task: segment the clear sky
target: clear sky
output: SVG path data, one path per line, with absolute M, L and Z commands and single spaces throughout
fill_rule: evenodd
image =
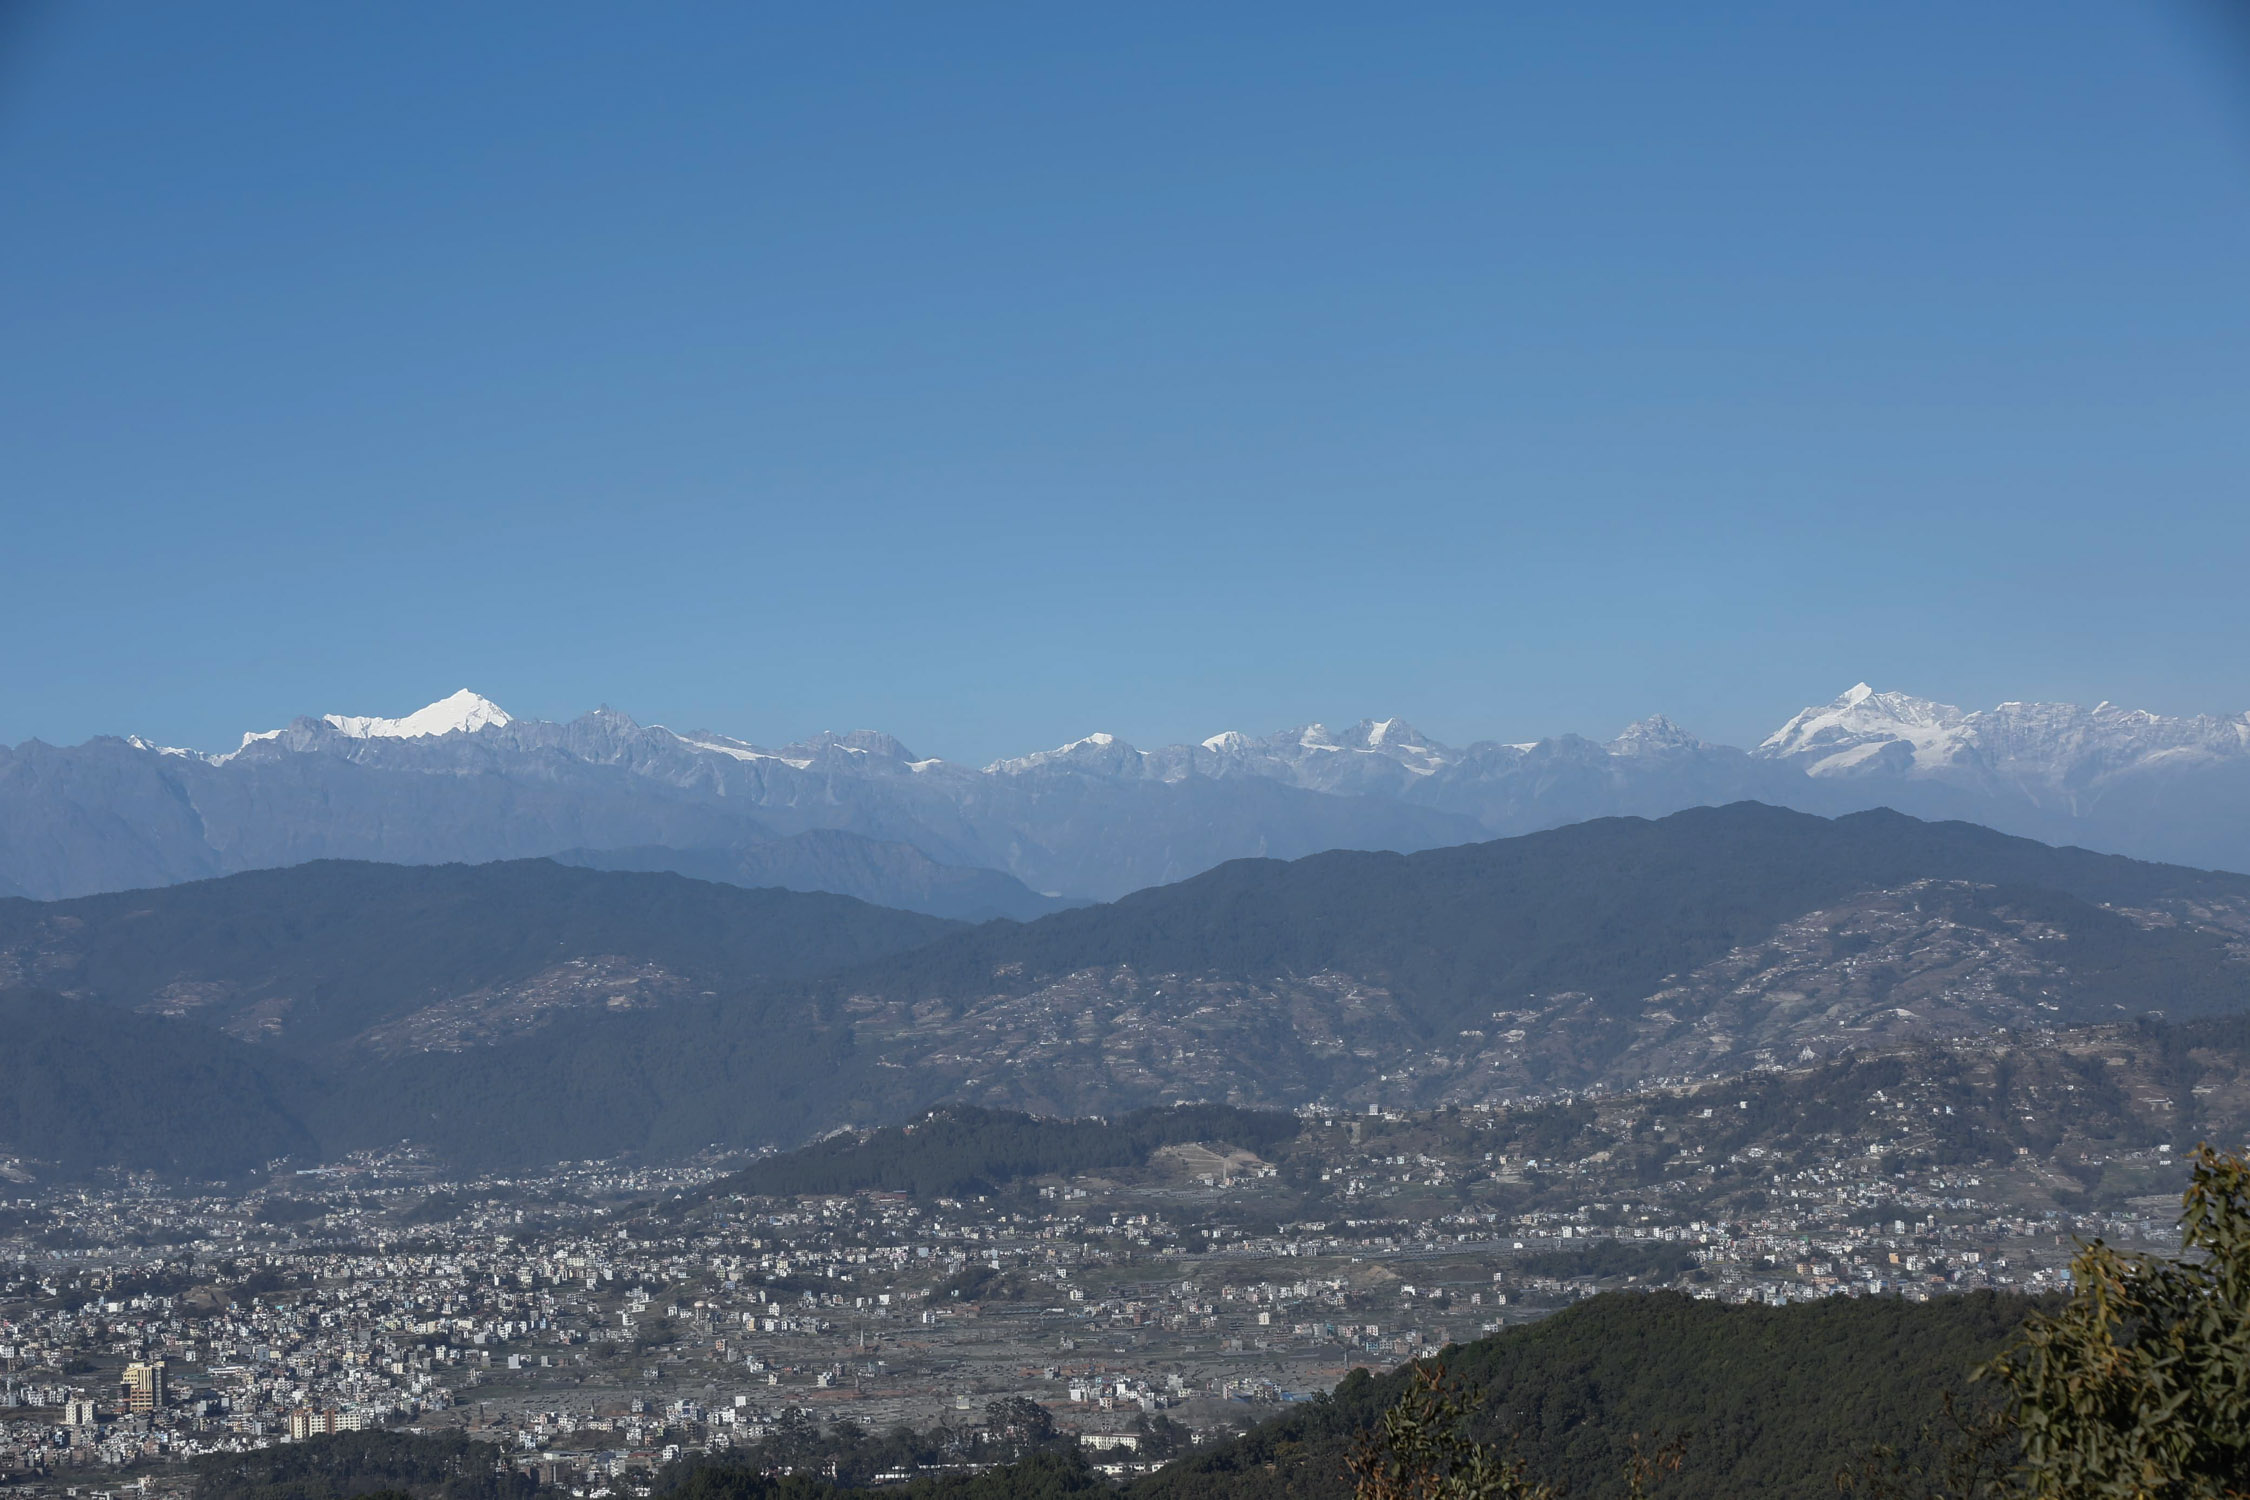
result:
M 1142 743 L 1399 713 L 1445 740 L 1610 732 L 1652 710 L 1738 743 L 1860 679 L 1958 702 L 2107 698 L 2176 713 L 2250 709 L 2250 43 L 2187 1 L 1684 6 L 239 4 L 12 7 L 0 64 L 0 741 L 129 732 L 212 749 L 301 713 L 399 714 L 467 685 L 520 714 L 564 718 L 605 701 L 642 719 L 778 742 L 819 728 L 883 727 L 922 752 L 977 761 L 1107 729 Z

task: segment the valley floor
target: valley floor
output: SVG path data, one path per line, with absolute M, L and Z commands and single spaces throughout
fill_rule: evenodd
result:
M 33 1490 L 165 1479 L 194 1454 L 269 1445 L 310 1427 L 464 1428 L 497 1442 L 544 1481 L 587 1494 L 629 1489 L 681 1455 L 751 1444 L 791 1421 L 949 1429 L 960 1463 L 974 1464 L 993 1402 L 1035 1401 L 1117 1473 L 1244 1427 L 1342 1379 L 1548 1314 L 1601 1290 L 1668 1287 L 1724 1304 L 1873 1296 L 1920 1300 L 1976 1288 L 2056 1290 L 2079 1238 L 2166 1250 L 2184 1171 L 2154 1094 L 2164 1062 L 2137 1032 L 2110 1031 L 1741 1077 L 1698 1088 L 1558 1098 L 1517 1109 L 1305 1115 L 1297 1135 L 1260 1157 L 1222 1143 L 1165 1148 L 1140 1169 L 1021 1182 L 977 1198 L 867 1193 L 776 1198 L 699 1197 L 733 1162 L 665 1170 L 587 1163 L 535 1177 L 454 1178 L 408 1153 L 277 1174 L 247 1193 L 183 1192 L 132 1180 L 73 1190 L 19 1187 L 0 1224 L 0 1476 Z M 168 1392 L 152 1411 L 122 1409 L 124 1366 L 162 1360 Z M 2108 1089 L 2108 1114 L 2077 1098 L 2089 1077 Z M 2196 1123 L 2223 1139 L 2239 1122 L 2206 1114 Z

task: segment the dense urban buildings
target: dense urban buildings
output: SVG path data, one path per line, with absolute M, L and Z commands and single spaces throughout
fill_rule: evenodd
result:
M 1839 1296 L 1926 1299 L 1982 1286 L 2037 1291 L 2063 1286 L 2076 1239 L 2167 1247 L 2181 1174 L 2171 1142 L 1938 1162 L 1949 1088 L 1869 1065 L 1547 1100 L 1510 1110 L 1308 1112 L 1263 1156 L 1217 1141 L 1165 1147 L 1137 1168 L 1028 1178 L 953 1197 L 880 1190 L 753 1196 L 728 1191 L 730 1161 L 667 1170 L 588 1162 L 536 1176 L 457 1177 L 410 1151 L 279 1173 L 247 1192 L 183 1192 L 140 1179 L 25 1194 L 9 1203 L 0 1269 L 0 1473 L 34 1488 L 174 1482 L 186 1458 L 368 1428 L 465 1429 L 497 1442 L 539 1480 L 586 1494 L 627 1491 L 682 1454 L 748 1445 L 794 1421 L 951 1430 L 965 1465 L 1008 1402 L 1031 1402 L 1111 1468 L 1129 1468 L 1331 1386 L 1355 1365 L 1381 1367 L 1543 1315 L 1600 1289 L 1659 1288 L 1722 1302 L 1781 1302 Z M 2048 1038 L 2056 1057 L 2107 1047 L 2134 1069 L 2130 1033 Z M 1837 1126 L 1815 1141 L 1804 1129 L 1808 1093 L 1826 1092 Z M 1674 1147 L 1652 1178 L 1640 1149 L 1653 1139 Z M 2102 1183 L 2098 1202 L 2059 1169 Z M 2027 1058 L 1955 1052 L 2020 1069 Z

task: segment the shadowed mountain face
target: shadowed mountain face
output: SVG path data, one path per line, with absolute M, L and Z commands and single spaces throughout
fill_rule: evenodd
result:
M 623 1012 L 836 970 L 930 942 L 955 924 L 831 895 L 742 889 L 663 874 L 618 874 L 568 868 L 546 861 L 420 867 L 325 861 L 179 886 L 45 903 L 0 901 L 0 988 L 36 989 L 204 1027 L 305 1055 L 345 1045 L 385 1052 L 459 1049 L 531 1032 L 575 1010 Z
M 155 1045 L 120 1054 L 136 1088 L 184 1101 L 236 1069 L 278 1113 L 242 1123 L 265 1156 L 415 1140 L 477 1165 L 795 1141 L 843 1122 L 882 1123 L 946 1100 L 1058 1114 L 1110 1113 L 1185 1100 L 1267 1107 L 1493 1101 L 1570 1088 L 1822 1061 L 2014 1028 L 2250 1012 L 2250 878 L 2142 863 L 1879 811 L 1832 820 L 1745 803 L 1654 820 L 1607 819 L 1513 839 L 1401 855 L 1336 851 L 1297 861 L 1245 860 L 1104 906 L 971 928 L 837 898 L 533 863 L 408 869 L 335 863 L 63 903 L 0 902 L 0 983 L 78 1012 L 81 1037 L 128 1011 L 131 1037 L 169 1026 L 195 1039 L 193 1076 L 171 1078 Z M 31 1113 L 0 1146 L 59 1162 L 68 1119 Z M 45 1010 L 16 1066 L 74 1035 Z
M 398 720 L 332 715 L 253 735 L 222 756 L 106 738 L 65 750 L 34 742 L 0 752 L 0 890 L 47 898 L 154 885 L 330 857 L 425 863 L 565 855 L 574 862 L 678 871 L 736 883 L 825 889 L 946 916 L 1039 916 L 1055 896 L 1110 899 L 1246 857 L 1293 858 L 1337 847 L 1416 851 L 1616 815 L 1650 816 L 1750 799 L 1830 816 L 1880 806 L 2153 859 L 2250 870 L 2250 716 L 2171 718 L 2101 706 L 2010 704 L 1977 713 L 1859 685 L 1829 704 L 1804 710 L 1751 750 L 1711 744 L 1658 717 L 1602 743 L 1569 734 L 1526 744 L 1441 745 L 1395 719 L 1253 737 L 1232 732 L 1144 753 L 1107 733 L 978 768 L 918 756 L 882 733 L 825 734 L 772 750 L 706 731 L 674 732 L 604 709 L 562 725 L 520 720 L 466 691 Z

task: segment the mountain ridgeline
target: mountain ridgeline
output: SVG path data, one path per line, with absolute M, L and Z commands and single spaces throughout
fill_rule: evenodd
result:
M 526 859 L 479 866 L 402 866 L 331 860 L 170 887 L 48 903 L 0 900 L 0 985 L 34 987 L 148 1013 L 192 1018 L 244 1038 L 308 1051 L 351 1041 L 435 1006 L 485 1013 L 489 1031 L 518 1029 L 574 1007 L 625 1008 L 659 999 L 738 991 L 757 982 L 826 974 L 931 943 L 957 924 L 833 895 L 744 889 L 661 873 L 611 874 Z
M 2049 846 L 1963 823 L 1930 823 L 1882 810 L 1828 820 L 1756 804 L 1687 810 L 1659 820 L 1605 819 L 1527 836 L 1408 854 L 1337 850 L 1293 861 L 1239 860 L 1194 878 L 1025 926 L 971 929 L 847 976 L 842 982 L 899 994 L 961 994 L 1006 973 L 1028 984 L 1053 975 L 1109 967 L 1243 979 L 1327 971 L 1374 979 L 1413 996 L 1433 1031 L 1485 1016 L 1494 1000 L 1530 993 L 1585 991 L 1607 1006 L 1631 1005 L 1666 979 L 1766 938 L 1786 922 L 1859 893 L 1935 881 L 1984 888 L 2024 903 L 2099 956 L 2080 981 L 2091 1004 L 2109 1005 L 2112 977 L 2131 990 L 2162 970 L 2161 996 L 2179 1012 L 2225 1010 L 2250 1002 L 2250 966 L 2229 963 L 2230 930 L 2145 929 L 2108 908 L 2148 909 L 2170 901 L 2250 899 L 2250 876 L 2204 872 Z
M 571 849 L 552 855 L 558 863 L 600 870 L 670 872 L 701 880 L 743 887 L 844 894 L 874 904 L 973 922 L 1004 918 L 1025 921 L 1087 903 L 1034 892 L 1017 879 L 998 871 L 940 863 L 910 843 L 880 841 L 839 830 L 815 829 L 782 838 L 770 838 L 718 847 L 677 848 L 655 845 L 618 849 Z
M 2153 865 L 1880 811 L 1829 819 L 1744 803 L 1657 819 L 1606 819 L 1511 839 L 1404 855 L 1334 851 L 1291 862 L 1249 859 L 1105 905 L 973 927 L 842 898 L 523 860 L 483 866 L 383 866 L 337 861 L 65 902 L 0 901 L 1 1151 L 50 1172 L 119 1165 L 206 1176 L 411 1140 L 465 1166 L 508 1168 L 568 1158 L 795 1146 L 840 1126 L 897 1123 L 949 1103 L 1063 1119 L 1198 1104 L 1256 1110 L 1508 1100 L 1562 1088 L 1822 1061 L 2019 1027 L 2250 1014 L 2250 878 Z M 98 1036 L 102 1069 L 88 1073 L 86 1039 Z
M 1603 742 L 1565 733 L 1525 744 L 1442 745 L 1395 718 L 1253 736 L 1233 732 L 1144 752 L 1107 733 L 977 767 L 919 755 L 881 732 L 824 733 L 772 749 L 704 730 L 677 732 L 604 708 L 563 724 L 524 720 L 465 690 L 404 718 L 305 716 L 217 755 L 110 737 L 63 749 L 33 741 L 0 750 L 0 893 L 51 898 L 157 885 L 332 857 L 428 864 L 536 857 L 833 892 L 949 917 L 1040 916 L 1061 896 L 1106 900 L 1248 856 L 1292 858 L 1333 848 L 1416 851 L 1619 815 L 1648 816 L 1751 799 L 1828 816 L 1882 806 L 2149 858 L 2250 871 L 2250 716 L 2174 718 L 2102 705 L 2011 703 L 1976 713 L 1860 684 L 1829 704 L 1805 709 L 1749 750 L 1709 743 L 1656 715 Z

